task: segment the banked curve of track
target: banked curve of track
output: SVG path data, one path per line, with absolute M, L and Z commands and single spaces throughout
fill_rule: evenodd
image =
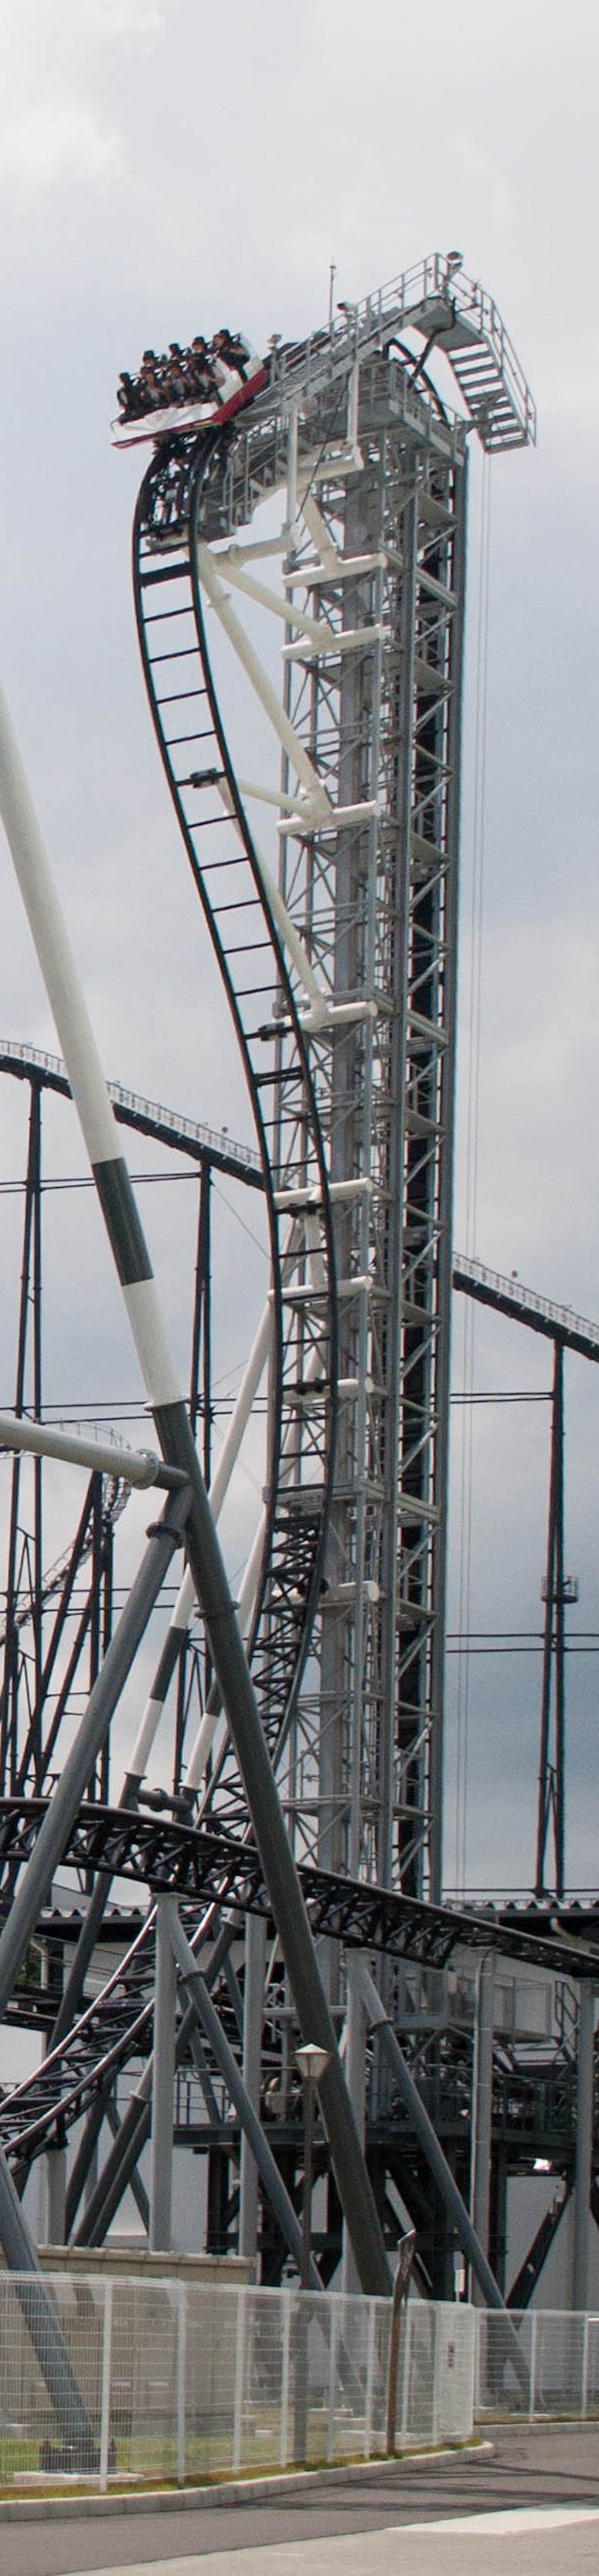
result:
M 286 1739 L 312 1633 L 322 1581 L 332 1487 L 337 1401 L 337 1312 L 333 1231 L 324 1143 L 297 1002 L 232 763 L 209 654 L 197 569 L 197 549 L 207 511 L 214 522 L 236 432 L 230 427 L 160 444 L 142 483 L 135 516 L 133 544 L 134 593 L 142 661 L 155 732 L 184 845 L 220 970 L 244 1063 L 262 1165 L 270 1241 L 273 1323 L 264 1545 L 248 1651 L 269 1748 L 275 1761 Z M 215 1770 L 212 1792 L 220 1815 L 239 1825 L 245 1809 L 232 1753 Z M 303 1479 L 293 1481 L 301 1408 Z M 304 1210 L 307 1190 L 317 1214 L 310 1239 Z M 304 1213 L 288 1214 L 296 1191 L 303 1194 Z M 215 782 L 225 779 L 229 810 Z M 283 1184 L 288 1212 L 276 1205 Z

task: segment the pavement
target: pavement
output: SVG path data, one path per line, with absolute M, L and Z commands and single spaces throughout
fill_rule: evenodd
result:
M 295 2492 L 254 2501 L 249 2490 L 242 2500 L 157 2513 L 150 2503 L 140 2514 L 82 2518 L 74 2504 L 60 2522 L 0 2525 L 0 2576 L 135 2576 L 542 2576 L 584 2576 L 599 2565 L 599 2425 L 500 2427 L 492 2449 L 415 2461 L 344 2476 L 329 2487 L 325 2477 L 309 2478 Z

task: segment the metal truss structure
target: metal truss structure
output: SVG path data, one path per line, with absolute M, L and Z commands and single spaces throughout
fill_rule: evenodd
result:
M 481 1991 L 495 1949 L 566 1986 L 595 1982 L 594 1922 L 458 1916 L 442 1906 L 443 1665 L 451 1281 L 496 1304 L 507 1286 L 452 1260 L 451 1232 L 462 664 L 468 440 L 473 429 L 489 454 L 534 440 L 534 406 L 495 306 L 453 257 L 426 261 L 299 346 L 274 349 L 267 385 L 228 421 L 168 430 L 145 473 L 134 522 L 134 587 L 144 674 L 164 768 L 241 1048 L 257 1141 L 246 1149 L 112 1086 L 113 1116 L 199 1164 L 200 1184 L 187 1409 L 167 1365 L 150 1265 L 107 1107 L 65 1012 L 80 1117 L 163 1456 L 107 1476 L 89 1441 L 90 1486 L 73 1549 L 45 1572 L 42 1455 L 35 1457 L 24 1502 L 25 1411 L 43 1427 L 41 1130 L 43 1089 L 70 1089 L 60 1062 L 6 1047 L 0 1068 L 30 1085 L 2 1692 L 0 1852 L 6 1921 L 0 1936 L 0 2009 L 44 2025 L 50 2045 L 42 2068 L 1 2106 L 0 2229 L 13 2262 L 26 2241 L 11 2186 L 42 2153 L 55 2163 L 78 2130 L 61 2219 L 78 2243 L 101 2242 L 130 2179 L 155 2248 L 167 2242 L 173 2129 L 207 2156 L 210 2240 L 255 2250 L 261 2180 L 263 2278 L 297 2255 L 302 2133 L 292 2051 L 296 2026 L 325 2049 L 319 2166 L 329 2177 L 322 2278 L 339 2260 L 342 2207 L 363 2285 L 385 2287 L 396 2190 L 418 2217 L 422 2279 L 438 2288 L 447 2279 L 452 2223 L 441 2238 L 416 2090 L 392 2024 L 415 2036 L 424 2098 L 459 2172 L 458 2219 L 484 2289 L 502 2300 L 464 2206 L 469 2187 L 456 2137 L 469 2095 L 468 2051 L 432 1992 L 470 1952 Z M 261 1193 L 270 1247 L 270 1291 L 216 1469 L 211 1458 L 211 1174 L 217 1167 Z M 264 1499 L 239 1597 L 245 1662 L 213 1531 L 245 1428 L 267 1375 L 268 1423 Z M 116 1805 L 107 1757 L 119 1689 L 182 1534 L 188 1557 Z M 113 1525 L 135 1477 L 167 1486 L 167 1501 L 113 1635 Z M 89 1997 L 89 1965 L 110 1933 L 112 1879 L 143 1885 L 152 1900 L 100 1996 Z M 148 1764 L 174 1677 L 178 1695 L 161 1787 L 147 1790 Z M 53 1775 L 84 1655 L 88 1707 L 54 1788 Z M 44 1852 L 73 1873 L 74 1903 L 58 1922 Z M 505 2139 L 522 2112 L 528 2076 L 513 2054 Z M 560 1351 L 569 1344 L 561 1313 L 531 1303 Z M 246 689 L 257 742 L 251 778 L 236 739 L 248 735 Z M 84 1563 L 91 1578 L 71 1642 L 74 1583 Z M 476 2117 L 490 2135 L 492 2072 L 488 2066 Z M 449 407 L 437 358 L 452 370 L 461 410 Z M 138 2161 L 152 2129 L 150 2207 Z M 595 1331 L 570 1318 L 573 1347 L 589 1349 Z M 92 2165 L 107 2123 L 112 2140 L 95 2185 Z M 358 1956 L 378 1962 L 381 1998 Z M 345 2025 L 345 2075 L 335 2043 Z
M 138 625 L 152 712 L 183 836 L 242 1041 L 270 1201 L 274 1312 L 269 1503 L 253 1654 L 283 1801 L 297 1854 L 438 1897 L 441 1883 L 442 1701 L 460 731 L 467 423 L 450 416 L 424 374 L 433 344 L 444 348 L 484 446 L 519 446 L 535 435 L 534 410 L 494 307 L 452 262 L 435 259 L 350 311 L 341 326 L 275 359 L 269 388 L 227 430 L 160 441 L 140 493 L 133 546 Z M 237 776 L 207 635 L 208 607 L 265 719 L 260 780 Z M 209 1793 L 222 1811 L 231 1759 L 226 1751 Z M 272 631 L 282 633 L 282 678 L 271 679 Z M 261 534 L 260 511 L 274 503 L 278 532 Z M 262 657 L 240 613 L 265 627 Z M 247 813 L 259 806 L 260 842 Z M 279 851 L 268 852 L 274 815 Z

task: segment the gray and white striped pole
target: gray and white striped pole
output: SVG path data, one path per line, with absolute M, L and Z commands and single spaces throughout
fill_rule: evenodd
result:
M 128 1781 L 139 1789 L 160 1723 L 168 1691 L 195 1608 L 195 1585 L 188 1565 L 181 1582 L 131 1755 Z M 270 1298 L 264 1308 L 240 1386 L 209 1492 L 210 1509 L 217 1524 L 270 1349 L 272 1337 L 272 1308 Z M 220 1714 L 220 1697 L 218 1693 L 210 1724 L 210 1744 L 205 1741 L 206 1716 L 201 1720 L 199 1754 L 194 1746 L 183 1785 L 191 1800 L 199 1781 Z M 264 1513 L 260 1522 L 261 1553 L 265 1521 Z M 251 1583 L 251 1607 L 257 1578 L 257 1572 Z M 243 1605 L 239 1602 L 240 1624 L 244 1626 Z
M 338 2186 L 363 2290 L 371 2294 L 390 2295 L 391 2283 L 383 2237 L 340 2060 L 310 1930 L 188 1416 L 163 1325 L 150 1260 L 91 1025 L 6 704 L 0 692 L 0 809 L 70 1080 L 162 1453 L 168 1463 L 182 1469 L 192 1489 L 186 1542 L 190 1564 L 210 1643 L 303 2038 L 323 2048 L 329 2061 L 319 2090 Z

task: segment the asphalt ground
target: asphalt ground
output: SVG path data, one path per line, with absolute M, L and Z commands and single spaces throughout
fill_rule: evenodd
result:
M 253 2503 L 250 2493 L 240 2502 L 158 2513 L 151 2507 L 136 2515 L 83 2518 L 71 2507 L 62 2521 L 0 2524 L 0 2576 L 132 2576 L 240 2576 L 397 2576 L 469 2576 L 531 2576 L 573 2576 L 599 2566 L 599 2426 L 563 2426 L 500 2427 L 490 2450 L 398 2464 L 396 2472 L 372 2470 L 355 2482 L 349 2476 L 333 2487 L 310 2477 L 294 2493 Z M 499 2514 L 506 2527 L 495 2529 L 485 2518 Z

